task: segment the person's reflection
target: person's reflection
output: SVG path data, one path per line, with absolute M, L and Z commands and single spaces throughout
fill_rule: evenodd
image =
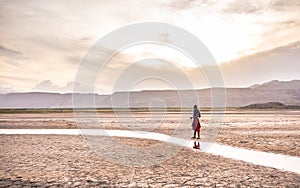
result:
M 196 149 L 200 149 L 200 142 L 198 141 L 194 141 L 194 145 L 193 148 Z

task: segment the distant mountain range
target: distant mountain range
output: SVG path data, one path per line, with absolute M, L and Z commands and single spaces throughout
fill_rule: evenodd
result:
M 298 105 L 285 105 L 281 103 L 277 102 L 270 102 L 266 103 L 261 103 L 253 104 L 242 107 L 240 108 L 245 109 L 300 109 L 300 106 Z
M 174 90 L 151 90 L 127 92 L 117 92 L 111 95 L 85 94 L 75 93 L 77 94 L 68 93 L 64 94 L 56 93 L 32 92 L 24 93 L 16 93 L 0 94 L 0 108 L 73 108 L 73 98 L 75 102 L 75 107 L 80 107 L 84 108 L 89 107 L 105 108 L 116 107 L 129 107 L 133 108 L 144 107 L 190 107 L 196 104 L 202 107 L 212 107 L 212 100 L 221 100 L 217 98 L 212 98 L 212 93 L 216 93 L 224 91 L 222 88 L 209 88 L 211 89 L 189 90 L 182 90 L 178 91 Z M 291 81 L 272 81 L 267 83 L 254 85 L 247 88 L 226 88 L 226 98 L 227 107 L 240 107 L 258 103 L 279 102 L 285 105 L 300 105 L 300 80 L 295 80 Z M 190 97 L 188 96 L 198 96 L 196 97 Z

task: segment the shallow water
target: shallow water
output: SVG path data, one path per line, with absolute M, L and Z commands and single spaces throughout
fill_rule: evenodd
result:
M 214 143 L 204 142 L 200 142 L 200 151 L 238 160 L 240 160 L 258 165 L 266 166 L 276 168 L 282 170 L 300 173 L 300 158 L 291 156 L 283 155 L 251 150 L 222 145 Z M 190 148 L 193 148 L 194 144 L 194 140 L 188 140 L 186 139 L 173 137 L 163 134 L 151 132 L 138 131 L 118 130 L 89 129 L 0 129 L 0 134 L 4 134 L 8 135 L 11 134 L 26 134 L 41 135 L 45 134 L 62 135 L 87 135 L 110 136 L 136 138 L 156 140 L 178 145 Z

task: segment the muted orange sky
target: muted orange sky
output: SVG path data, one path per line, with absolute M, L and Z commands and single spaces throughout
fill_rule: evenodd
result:
M 0 93 L 24 91 L 45 91 L 70 92 L 80 61 L 89 49 L 97 40 L 114 30 L 129 24 L 145 22 L 159 22 L 172 24 L 181 27 L 194 35 L 205 44 L 216 60 L 223 75 L 225 87 L 244 87 L 273 80 L 285 80 L 300 79 L 300 34 L 300 1 L 294 0 L 196 0 L 116 1 L 48 1 L 26 0 L 22 1 L 8 0 L 0 0 Z M 178 51 L 157 46 L 142 45 L 125 50 L 112 60 L 108 66 L 101 83 L 96 83 L 96 92 L 103 93 L 111 92 L 113 80 L 117 80 L 120 71 L 131 64 L 143 58 L 158 57 L 170 62 L 167 67 L 159 62 L 150 66 L 139 64 L 137 71 L 151 72 L 159 67 L 161 74 L 176 74 L 175 69 L 179 68 L 188 75 L 196 88 L 214 87 L 209 85 L 202 71 L 195 67 L 193 63 Z M 141 82 L 133 88 L 138 90 L 147 89 L 171 89 L 166 83 L 154 79 Z M 181 89 L 189 89 L 182 85 Z

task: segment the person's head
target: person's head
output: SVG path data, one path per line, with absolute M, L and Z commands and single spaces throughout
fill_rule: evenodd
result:
M 197 105 L 194 105 L 194 109 L 197 109 Z

